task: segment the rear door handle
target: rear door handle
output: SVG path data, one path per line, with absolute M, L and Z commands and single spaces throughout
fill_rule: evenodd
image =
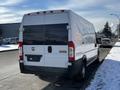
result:
M 81 43 L 84 44 L 84 42 Z
M 50 46 L 48 46 L 48 53 L 52 53 L 52 47 Z
M 95 43 L 95 47 L 97 47 L 97 43 Z

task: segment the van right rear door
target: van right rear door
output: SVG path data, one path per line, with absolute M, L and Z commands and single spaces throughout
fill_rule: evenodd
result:
M 67 68 L 68 62 L 68 34 L 67 25 L 69 24 L 49 24 L 51 25 L 46 25 L 44 26 L 45 34 L 45 48 L 44 46 L 45 50 L 45 66 L 50 67 L 66 68 Z

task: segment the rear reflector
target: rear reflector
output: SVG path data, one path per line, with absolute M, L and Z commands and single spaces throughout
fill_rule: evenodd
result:
M 18 42 L 20 48 L 21 46 L 22 48 L 23 44 L 22 42 Z
M 75 47 L 73 42 L 71 40 L 68 44 L 69 56 L 69 62 L 74 62 L 75 60 Z
M 19 56 L 19 60 L 22 61 L 23 60 L 23 56 Z
M 19 60 L 23 60 L 23 43 L 21 42 L 19 42 Z

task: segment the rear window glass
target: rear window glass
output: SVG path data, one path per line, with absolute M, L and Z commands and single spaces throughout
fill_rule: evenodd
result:
M 24 46 L 25 45 L 63 45 L 67 44 L 68 40 L 68 31 L 66 27 L 67 24 L 54 24 L 52 25 L 36 25 L 28 26 L 24 26 L 23 39 Z
M 47 25 L 45 26 L 45 30 L 46 42 L 44 43 L 49 44 L 64 44 L 62 45 L 67 44 L 68 38 L 68 32 L 67 34 L 68 31 L 66 29 L 66 25 Z

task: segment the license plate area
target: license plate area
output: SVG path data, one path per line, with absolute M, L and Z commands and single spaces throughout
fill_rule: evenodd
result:
M 42 55 L 27 55 L 29 54 L 25 55 L 27 57 L 27 61 L 34 62 L 40 62 L 40 61 L 42 57 Z

